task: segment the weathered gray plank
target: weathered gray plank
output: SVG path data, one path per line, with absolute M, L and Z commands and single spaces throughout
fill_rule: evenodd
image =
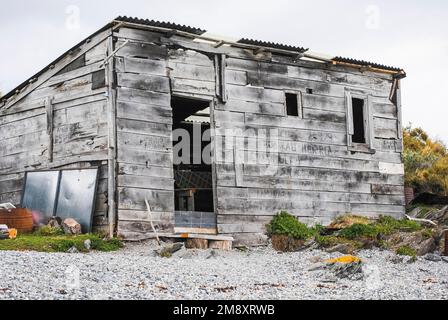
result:
M 346 112 L 345 99 L 341 97 L 334 97 L 322 95 L 312 94 L 308 94 L 303 92 L 302 95 L 303 104 L 304 108 L 315 109 L 334 112 L 341 112 L 345 114 Z
M 265 88 L 284 90 L 286 89 L 289 90 L 306 91 L 307 88 L 311 89 L 318 94 L 331 96 L 336 97 L 343 97 L 345 89 L 343 85 L 332 84 L 325 82 L 320 82 L 307 80 L 295 79 L 277 75 L 269 72 L 248 72 L 247 75 L 249 85 L 257 86 L 261 86 Z
M 133 102 L 137 103 L 157 105 L 164 106 L 170 106 L 171 101 L 170 94 L 155 92 L 139 90 L 127 88 L 118 88 L 117 93 L 117 100 L 124 102 Z
M 346 132 L 346 123 L 336 123 L 325 121 L 314 120 L 306 119 L 302 119 L 291 117 L 283 117 L 263 115 L 250 114 L 246 114 L 246 123 L 249 125 L 257 125 L 275 127 L 284 128 L 305 129 L 314 130 L 318 128 L 323 131 L 336 132 Z
M 374 133 L 375 137 L 379 138 L 392 139 L 397 139 L 398 135 L 397 130 L 397 121 L 398 120 L 394 119 L 374 118 Z
M 169 78 L 162 76 L 149 75 L 126 73 L 117 73 L 118 86 L 148 91 L 166 93 L 170 93 L 170 87 Z
M 146 176 L 130 175 L 118 175 L 118 187 L 129 187 L 145 189 L 152 188 L 156 188 L 162 190 L 172 191 L 174 187 L 174 179 L 172 178 L 150 177 Z
M 122 119 L 118 118 L 117 121 L 117 125 L 118 131 L 137 134 L 148 135 L 156 135 L 168 137 L 171 137 L 171 125 L 166 124 L 162 124 L 154 122 L 145 121 L 141 121 L 126 119 Z
M 330 183 L 324 180 L 309 180 L 274 177 L 266 177 L 260 176 L 256 177 L 244 175 L 242 181 L 242 187 L 253 188 L 275 188 L 296 190 L 311 191 L 345 192 L 370 193 L 371 191 L 371 185 L 367 183 L 351 182 L 339 182 L 337 181 Z M 226 175 L 218 173 L 218 177 L 217 182 L 218 186 L 229 187 L 235 187 L 235 176 L 228 174 Z
M 165 153 L 154 151 L 148 151 L 142 150 L 121 148 L 118 150 L 118 154 L 117 161 L 122 162 L 136 164 L 143 164 L 149 166 L 153 165 L 155 166 L 168 167 L 172 166 L 172 153 Z
M 303 110 L 303 118 L 306 119 L 316 120 L 320 121 L 324 121 L 340 123 L 345 123 L 346 121 L 346 113 L 330 111 L 326 110 L 323 111 L 304 107 Z
M 133 149 L 138 149 L 142 150 L 155 151 L 170 152 L 172 149 L 172 141 L 170 137 L 166 136 L 157 136 L 134 134 L 135 133 L 118 132 L 117 135 L 118 144 L 118 148 Z
M 230 111 L 251 113 L 258 114 L 277 115 L 281 116 L 285 115 L 285 107 L 283 103 L 272 103 L 254 102 L 239 100 L 230 99 L 224 104 L 217 104 L 217 110 L 225 110 Z
M 178 78 L 194 80 L 202 81 L 215 82 L 215 70 L 213 66 L 198 66 L 193 64 L 187 63 L 181 63 L 168 60 L 167 66 L 169 75 L 172 78 Z
M 102 70 L 105 68 L 101 68 L 102 62 L 99 62 L 89 65 L 55 76 L 51 78 L 43 84 L 40 88 L 50 87 L 58 85 L 60 85 L 65 82 L 86 76 L 96 71 Z
M 118 174 L 123 175 L 136 175 L 150 177 L 173 178 L 173 168 L 167 168 L 152 166 L 147 167 L 142 165 L 135 164 L 131 164 L 119 162 L 118 165 Z
M 144 121 L 144 120 L 170 125 L 172 124 L 172 110 L 163 106 L 136 103 L 119 101 L 117 104 L 117 117 L 124 119 L 137 120 Z
M 138 58 L 126 57 L 116 57 L 116 71 L 123 73 L 130 73 L 143 74 L 163 76 L 167 76 L 167 66 L 166 61 L 160 60 L 142 59 Z
M 146 189 L 130 188 L 126 188 L 118 187 L 118 205 L 119 209 L 134 210 L 146 210 L 145 199 L 147 199 L 151 207 L 151 210 L 155 212 L 174 212 L 174 194 L 172 191 L 154 190 Z
M 167 48 L 162 46 L 148 43 L 129 42 L 117 52 L 116 56 L 125 57 L 144 58 L 149 59 L 160 60 L 164 60 L 167 58 L 168 52 Z M 118 40 L 116 44 L 117 48 L 123 45 L 125 41 L 123 40 Z
M 188 79 L 178 78 L 171 78 L 171 84 L 172 92 L 176 93 L 177 92 L 192 94 L 198 94 L 211 96 L 215 96 L 215 82 L 207 81 L 201 81 Z
M 276 90 L 268 89 L 253 87 L 247 87 L 232 85 L 229 84 L 227 87 L 228 100 L 233 99 L 238 100 L 255 102 L 264 103 L 279 103 L 284 104 L 285 100 L 284 92 L 280 90 Z
M 114 36 L 119 38 L 123 38 L 119 40 L 128 39 L 145 42 L 160 42 L 160 39 L 163 35 L 154 31 L 144 30 L 134 29 L 136 28 L 120 27 L 115 33 L 114 31 Z

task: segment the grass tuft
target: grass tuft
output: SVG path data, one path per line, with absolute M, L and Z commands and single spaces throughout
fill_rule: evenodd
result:
M 418 255 L 417 254 L 416 250 L 408 246 L 400 246 L 396 251 L 397 254 L 400 255 L 405 256 L 409 256 L 414 258 Z
M 104 252 L 117 251 L 122 247 L 122 243 L 117 239 L 104 239 L 98 235 L 93 234 L 89 234 L 74 236 L 61 234 L 53 228 L 44 227 L 31 234 L 18 235 L 17 239 L 0 240 L 0 250 L 6 251 L 26 251 L 49 252 L 67 252 L 70 248 L 75 247 L 77 248 L 79 252 L 89 252 L 84 246 L 84 242 L 87 240 L 91 240 L 91 250 L 104 251 Z

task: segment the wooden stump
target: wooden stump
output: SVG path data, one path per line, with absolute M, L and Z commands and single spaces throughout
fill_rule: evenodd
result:
M 195 239 L 191 238 L 193 239 L 187 239 L 186 246 L 187 249 L 208 249 L 209 241 L 206 239 Z
M 231 251 L 232 249 L 232 241 L 209 241 L 209 248 L 212 249 L 216 249 L 226 251 Z

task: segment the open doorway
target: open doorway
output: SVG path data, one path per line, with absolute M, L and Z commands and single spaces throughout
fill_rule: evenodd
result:
M 216 234 L 216 218 L 214 202 L 214 194 L 211 155 L 210 112 L 210 102 L 195 99 L 173 96 L 171 104 L 173 115 L 173 159 L 175 202 L 175 233 L 193 233 Z

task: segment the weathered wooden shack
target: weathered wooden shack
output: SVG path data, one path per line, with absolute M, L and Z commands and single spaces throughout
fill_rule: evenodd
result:
M 339 215 L 349 213 L 372 216 L 383 215 L 401 216 L 404 212 L 404 176 L 402 158 L 400 80 L 406 76 L 402 69 L 351 59 L 314 54 L 304 48 L 246 39 L 233 41 L 217 38 L 200 29 L 169 23 L 119 17 L 71 49 L 0 100 L 0 202 L 20 203 L 24 172 L 51 169 L 100 167 L 94 222 L 96 228 L 106 228 L 128 239 L 141 239 L 153 236 L 151 220 L 160 234 L 195 233 L 231 235 L 239 242 L 254 244 L 266 241 L 265 226 L 277 211 L 286 210 L 304 221 L 325 223 Z M 199 136 L 200 148 L 191 152 L 211 154 L 210 161 L 199 160 L 191 164 L 177 163 L 179 151 L 173 142 L 180 141 L 177 129 Z M 150 203 L 152 215 L 146 210 L 145 199 Z M 183 151 L 182 156 L 191 157 Z

